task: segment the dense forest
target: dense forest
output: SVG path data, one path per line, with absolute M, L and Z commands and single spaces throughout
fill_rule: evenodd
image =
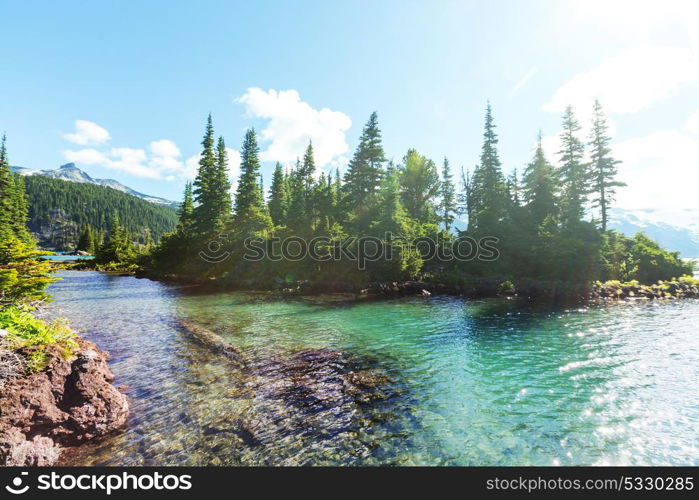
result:
M 478 164 L 473 170 L 459 169 L 455 174 L 447 157 L 438 163 L 410 148 L 398 164 L 386 158 L 376 112 L 372 113 L 361 134 L 358 145 L 344 175 L 317 172 L 312 142 L 292 169 L 276 164 L 269 192 L 265 193 L 260 174 L 259 149 L 255 130 L 247 130 L 241 150 L 241 172 L 235 195 L 231 196 L 224 139 L 216 141 L 211 116 L 207 122 L 197 177 L 186 189 L 176 231 L 165 237 L 143 265 L 159 273 L 265 287 L 304 280 L 328 289 L 351 288 L 374 281 L 417 279 L 463 285 L 487 278 L 511 287 L 531 280 L 555 288 L 583 287 L 595 280 L 636 280 L 648 283 L 692 273 L 692 266 L 641 234 L 631 239 L 607 229 L 609 213 L 617 189 L 624 187 L 616 178 L 618 161 L 612 157 L 607 122 L 599 102 L 595 103 L 590 137 L 581 137 L 581 127 L 569 106 L 562 119 L 561 148 L 555 159 L 546 158 L 540 139 L 524 172 L 504 175 L 498 152 L 498 137 L 491 105 L 486 108 L 482 148 Z M 292 242 L 303 251 L 284 255 L 284 243 Z M 453 227 L 457 215 L 469 224 L 463 232 Z M 472 248 L 468 258 L 463 258 L 463 246 Z
M 71 251 L 77 248 L 81 235 L 90 234 L 91 243 L 87 249 L 84 244 L 79 247 L 83 250 L 92 250 L 101 243 L 110 227 L 110 219 L 116 214 L 121 223 L 129 233 L 134 242 L 145 245 L 152 241 L 159 241 L 162 236 L 175 228 L 177 221 L 176 211 L 168 206 L 157 205 L 111 188 L 92 184 L 78 183 L 37 175 L 19 178 L 26 186 L 29 215 L 28 225 L 30 230 L 37 238 L 42 248 Z

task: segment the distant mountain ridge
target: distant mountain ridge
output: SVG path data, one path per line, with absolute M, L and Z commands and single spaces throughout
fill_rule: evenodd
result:
M 120 223 L 128 232 L 134 241 L 142 244 L 159 241 L 163 235 L 174 230 L 177 223 L 177 211 L 173 206 L 160 203 L 154 203 L 122 191 L 93 182 L 76 182 L 48 175 L 28 175 L 24 178 L 26 189 L 29 214 L 27 225 L 43 249 L 73 251 L 81 233 L 89 225 L 99 238 L 105 237 L 110 228 L 112 215 L 117 215 Z
M 23 176 L 29 176 L 38 175 L 60 179 L 72 182 L 94 184 L 109 187 L 155 204 L 177 206 L 178 202 L 173 201 L 139 192 L 113 179 L 101 179 L 93 178 L 85 172 L 80 169 L 73 163 L 67 163 L 56 169 L 50 170 L 33 170 L 28 168 L 17 166 L 11 167 L 12 171 Z
M 699 213 L 696 220 L 685 221 L 684 224 L 672 224 L 664 221 L 663 218 L 668 216 L 653 209 L 641 210 L 629 210 L 618 208 L 613 208 L 610 213 L 609 229 L 615 230 L 627 236 L 632 237 L 638 232 L 642 232 L 668 250 L 680 252 L 681 258 L 699 259 Z M 458 217 L 455 223 L 455 227 L 460 230 L 464 230 L 467 225 L 466 220 Z
M 611 210 L 609 228 L 616 230 L 628 236 L 632 236 L 638 232 L 642 232 L 668 250 L 680 252 L 681 257 L 695 259 L 699 258 L 699 221 L 688 225 L 678 225 L 665 222 L 653 217 L 653 210 L 635 211 L 615 208 Z

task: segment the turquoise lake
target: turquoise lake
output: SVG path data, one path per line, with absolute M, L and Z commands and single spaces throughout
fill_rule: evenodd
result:
M 63 271 L 50 291 L 54 299 L 44 314 L 66 319 L 87 338 L 110 352 L 112 369 L 128 397 L 133 411 L 125 432 L 81 448 L 68 462 L 74 464 L 152 465 L 699 465 L 699 302 L 631 303 L 577 310 L 531 308 L 517 300 L 466 300 L 445 297 L 413 298 L 368 302 L 336 302 L 320 296 L 284 301 L 262 294 L 231 292 L 204 293 L 196 288 L 95 272 Z M 194 339 L 181 322 L 195 323 L 218 334 L 241 352 L 254 357 L 285 356 L 302 348 L 335 349 L 386 375 L 392 385 L 392 396 L 351 415 L 359 423 L 346 432 L 281 432 L 268 439 L 248 439 L 235 427 L 236 416 L 262 411 L 249 393 L 243 399 L 236 387 L 245 382 L 227 359 Z M 266 415 L 253 415 L 258 423 Z

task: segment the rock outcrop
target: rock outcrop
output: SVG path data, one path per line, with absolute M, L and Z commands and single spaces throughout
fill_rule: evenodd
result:
M 31 466 L 42 466 L 54 464 L 58 459 L 63 449 L 81 444 L 91 439 L 106 435 L 122 427 L 127 421 L 129 410 L 127 399 L 112 383 L 114 377 L 107 364 L 108 355 L 91 342 L 79 339 L 78 354 L 69 359 L 63 359 L 58 350 L 50 353 L 47 367 L 40 372 L 7 381 L 0 394 L 0 465 Z
M 607 301 L 614 300 L 639 299 L 694 299 L 699 298 L 699 287 L 696 283 L 696 280 L 686 279 L 681 279 L 674 281 L 665 281 L 650 285 L 645 285 L 634 282 L 622 283 L 618 281 L 610 281 L 602 283 L 595 283 L 592 288 L 591 299 Z

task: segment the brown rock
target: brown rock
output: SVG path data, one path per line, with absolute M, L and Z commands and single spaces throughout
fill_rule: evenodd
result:
M 51 352 L 47 368 L 41 372 L 13 380 L 6 383 L 0 396 L 0 465 L 30 466 L 35 465 L 50 465 L 55 463 L 63 449 L 112 432 L 122 427 L 126 422 L 129 412 L 127 399 L 112 384 L 114 377 L 107 364 L 108 356 L 93 343 L 80 339 L 78 354 L 67 361 L 56 352 Z

